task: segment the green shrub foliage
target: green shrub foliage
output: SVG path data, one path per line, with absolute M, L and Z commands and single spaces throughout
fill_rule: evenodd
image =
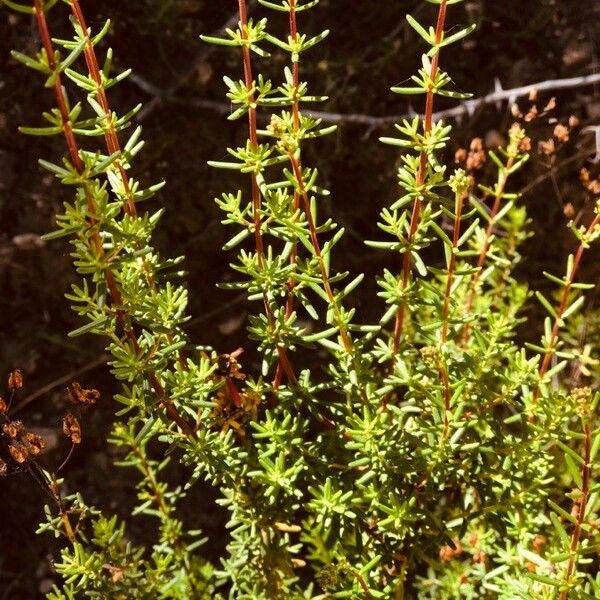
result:
M 576 248 L 562 273 L 544 273 L 556 286 L 556 298 L 533 292 L 513 275 L 522 242 L 529 236 L 526 209 L 510 190 L 513 174 L 526 168 L 530 143 L 523 123 L 515 123 L 507 134 L 508 144 L 486 153 L 472 146 L 473 160 L 489 160 L 496 178 L 486 182 L 474 171 L 443 164 L 453 127 L 434 118 L 436 98 L 464 99 L 442 67 L 445 48 L 469 35 L 474 27 L 455 28 L 449 22 L 461 0 L 428 0 L 439 12 L 434 26 L 406 17 L 424 49 L 419 72 L 393 91 L 422 105 L 421 115 L 398 122 L 394 136 L 381 139 L 398 158 L 398 199 L 380 212 L 380 238 L 365 243 L 387 255 L 387 267 L 378 278 L 380 320 L 366 323 L 352 300 L 364 276 L 336 270 L 335 250 L 345 231 L 320 208 L 334 201 L 303 152 L 335 129 L 312 117 L 309 107 L 320 100 L 301 78 L 303 61 L 328 32 L 302 32 L 301 16 L 319 0 L 258 0 L 290 29 L 281 39 L 269 33 L 270 21 L 249 19 L 245 0 L 239 0 L 239 25 L 221 38 L 201 37 L 239 53 L 242 79 L 224 78 L 232 125 L 248 132 L 246 141 L 212 166 L 241 172 L 245 184 L 216 198 L 231 237 L 223 250 L 237 249 L 230 289 L 243 290 L 254 304 L 247 335 L 263 359 L 259 372 L 246 372 L 241 355 L 194 346 L 185 333 L 187 292 L 182 284 L 181 259 L 160 257 L 151 242 L 162 213 L 151 200 L 161 186 L 135 180 L 135 157 L 143 148 L 140 128 L 131 126 L 138 107 L 121 115 L 110 105 L 110 89 L 128 75 L 111 69 L 111 51 L 100 49 L 110 25 L 90 31 L 78 0 L 35 0 L 30 4 L 2 0 L 7 7 L 32 14 L 43 47 L 35 57 L 14 52 L 15 58 L 40 73 L 54 100 L 42 126 L 21 128 L 27 134 L 64 136 L 67 151 L 63 159 L 39 163 L 73 192 L 48 239 L 68 236 L 79 280 L 66 295 L 83 324 L 69 335 L 96 334 L 106 339 L 113 374 L 122 384 L 111 442 L 123 450 L 121 465 L 137 472 L 138 505 L 131 514 L 153 518 L 157 543 L 147 548 L 132 544 L 122 522 L 89 506 L 80 495 L 61 498 L 56 477 L 38 469 L 56 498 L 41 529 L 64 539 L 64 549 L 54 564 L 63 581 L 47 596 L 52 600 L 83 598 L 389 599 L 416 598 L 584 599 L 600 597 L 598 512 L 600 505 L 595 458 L 600 447 L 595 349 L 581 353 L 569 330 L 585 306 L 587 285 L 578 279 L 582 261 L 590 259 L 600 232 L 600 202 L 587 223 L 571 224 Z M 190 531 L 177 515 L 189 489 L 199 478 L 211 482 L 229 513 L 229 545 L 218 565 L 202 559 L 202 532 Z M 542 340 L 525 348 L 514 340 L 526 305 L 535 295 L 547 313 Z M 53 7 L 71 16 L 72 38 L 55 40 L 49 31 L 45 13 Z M 184 487 L 168 486 L 162 474 L 169 460 L 183 462 L 190 478 Z M 290 55 L 279 80 L 271 81 L 260 73 L 272 51 Z M 150 443 L 160 443 L 166 457 L 157 463 L 146 450 Z M 319 356 L 320 370 L 303 367 L 307 354 Z M 72 420 L 64 425 L 73 442 L 76 425 Z M 423 256 L 445 256 L 434 265 Z

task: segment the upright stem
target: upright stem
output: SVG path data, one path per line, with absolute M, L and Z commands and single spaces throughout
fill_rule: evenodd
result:
M 579 491 L 581 495 L 576 501 L 576 521 L 574 529 L 571 536 L 569 554 L 570 554 L 565 576 L 565 580 L 567 583 L 573 574 L 577 563 L 577 554 L 586 512 L 588 502 L 590 494 L 591 460 L 592 436 L 590 423 L 585 421 L 584 428 L 584 441 L 583 464 L 581 470 L 582 485 Z M 569 588 L 561 591 L 560 600 L 567 600 L 569 595 Z
M 491 240 L 494 230 L 496 224 L 495 219 L 499 211 L 506 187 L 510 170 L 514 163 L 514 157 L 510 156 L 507 161 L 505 168 L 499 175 L 493 204 L 490 212 L 488 225 L 485 232 L 483 243 L 479 256 L 477 266 L 478 269 L 471 280 L 464 311 L 465 315 L 469 315 L 473 305 L 475 296 L 483 270 L 483 267 L 487 259 L 491 244 Z M 469 323 L 464 326 L 462 341 L 463 346 L 467 344 L 470 336 L 471 327 Z
M 78 0 L 69 0 L 73 16 L 81 29 L 86 42 L 84 49 L 84 56 L 90 76 L 97 86 L 96 97 L 104 112 L 106 123 L 104 131 L 104 138 L 107 151 L 109 155 L 122 152 L 118 134 L 113 119 L 113 114 L 107 96 L 102 72 L 99 66 L 95 50 L 84 15 Z M 117 168 L 126 198 L 124 209 L 125 213 L 131 216 L 137 216 L 135 199 L 127 173 L 121 158 L 119 157 L 114 162 L 115 167 Z M 147 284 L 151 289 L 155 289 L 156 283 L 151 268 L 146 259 L 142 256 L 144 274 Z M 186 370 L 185 353 L 182 349 L 178 354 L 179 363 L 182 368 Z M 167 337 L 171 344 L 174 339 L 174 335 L 168 332 Z
M 299 191 L 307 221 L 311 239 L 311 243 L 318 261 L 323 286 L 328 299 L 336 314 L 341 337 L 344 348 L 350 355 L 353 345 L 347 328 L 340 317 L 339 307 L 332 290 L 317 234 L 315 221 L 313 217 L 307 192 L 304 183 L 300 164 L 297 158 L 293 154 L 289 154 L 289 158 Z
M 34 13 L 40 36 L 48 61 L 49 67 L 55 76 L 54 93 L 61 119 L 62 129 L 67 145 L 71 161 L 79 174 L 84 173 L 84 165 L 79 153 L 79 148 L 70 118 L 67 102 L 60 75 L 55 59 L 55 52 L 41 0 L 33 0 Z M 139 345 L 136 337 L 127 318 L 127 314 L 123 307 L 123 300 L 113 272 L 107 267 L 103 272 L 116 314 L 119 325 L 134 348 L 139 352 Z M 194 435 L 193 429 L 177 411 L 168 398 L 154 371 L 150 371 L 147 377 L 170 418 L 188 435 Z M 105 254 L 100 235 L 97 229 L 97 207 L 89 185 L 84 184 L 88 212 L 91 216 L 89 220 L 90 228 L 94 230 L 91 238 L 94 250 L 99 259 L 103 259 Z
M 265 259 L 264 244 L 262 234 L 262 225 L 260 213 L 261 203 L 261 196 L 256 174 L 252 173 L 251 178 L 253 217 L 255 242 L 255 246 L 259 264 L 262 268 Z M 257 118 L 253 92 L 248 98 L 250 105 L 248 112 L 248 126 L 249 138 L 252 149 L 258 149 Z M 243 43 L 242 52 L 244 79 L 248 93 L 252 90 L 254 83 L 252 64 L 249 43 Z M 278 345 L 277 350 L 279 360 L 278 369 L 284 372 L 291 384 L 297 384 L 297 379 L 289 359 L 286 349 Z M 248 23 L 247 0 L 238 0 L 241 34 L 243 39 L 247 41 L 247 27 Z M 274 317 L 273 312 L 269 304 L 266 292 L 263 292 L 263 299 L 265 311 L 271 328 L 274 323 Z M 277 388 L 280 382 L 276 378 L 275 384 Z
M 113 114 L 110 108 L 104 85 L 101 71 L 99 67 L 93 45 L 85 19 L 78 0 L 70 0 L 70 4 L 73 15 L 82 30 L 86 43 L 84 50 L 84 56 L 90 76 L 97 86 L 97 98 L 105 114 L 106 123 L 105 138 L 107 149 L 109 154 L 113 154 L 121 151 L 119 140 L 113 120 Z M 119 172 L 127 200 L 125 207 L 125 211 L 132 216 L 136 214 L 136 209 L 133 195 L 126 172 L 121 159 L 116 159 L 115 164 Z
M 546 374 L 549 368 L 559 340 L 560 329 L 564 326 L 563 315 L 567 308 L 569 301 L 569 296 L 577 275 L 583 255 L 587 245 L 584 241 L 581 241 L 574 258 L 572 267 L 566 276 L 566 283 L 563 289 L 552 328 L 551 337 L 538 372 L 539 380 L 534 389 L 533 398 L 534 406 L 539 399 L 540 389 L 539 384 Z M 600 224 L 600 211 L 595 217 L 587 229 L 583 237 L 589 237 Z M 532 414 L 531 420 L 535 419 Z
M 449 264 L 442 312 L 442 330 L 441 334 L 442 342 L 447 341 L 449 325 L 449 310 L 450 300 L 456 264 L 458 249 L 458 244 L 460 237 L 460 230 L 463 207 L 466 194 L 462 193 L 457 193 L 456 197 L 454 221 L 452 248 Z
M 408 249 L 403 256 L 402 275 L 399 288 L 405 290 L 409 282 L 412 261 L 410 250 L 410 246 L 414 239 L 420 222 L 421 206 L 424 198 L 420 196 L 414 200 L 408 239 Z M 406 305 L 402 302 L 398 307 L 396 315 L 392 348 L 394 354 L 398 352 L 406 314 Z M 434 92 L 430 84 L 426 97 L 423 133 L 428 134 L 432 128 L 434 97 Z M 439 6 L 435 35 L 435 43 L 438 44 L 442 41 L 447 9 L 447 0 L 442 0 Z M 425 182 L 427 172 L 428 152 L 424 149 L 419 155 L 419 167 L 417 177 L 417 186 L 421 187 Z M 434 81 L 437 75 L 439 66 L 439 49 L 431 60 L 430 81 Z
M 296 39 L 298 32 L 296 8 L 296 0 L 289 0 L 289 30 L 291 39 Z M 285 313 L 287 319 L 291 316 L 294 310 L 294 297 L 292 292 L 295 285 L 294 277 L 290 277 L 288 281 L 288 296 L 287 294 Z M 293 100 L 292 107 L 293 126 L 295 132 L 299 131 L 300 126 L 300 113 L 299 98 L 295 92 Z M 292 63 L 293 86 L 296 93 L 300 82 L 299 67 L 299 58 Z M 290 256 L 290 264 L 295 265 L 298 254 L 298 244 L 295 240 Z M 300 206 L 300 198 L 298 192 L 294 189 L 293 202 L 293 208 L 294 212 L 298 210 Z M 274 383 L 276 388 L 279 386 L 283 373 L 281 364 L 279 364 L 277 370 Z

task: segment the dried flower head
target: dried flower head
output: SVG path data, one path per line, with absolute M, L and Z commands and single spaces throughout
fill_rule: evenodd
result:
M 543 535 L 538 535 L 534 540 L 532 545 L 533 545 L 534 550 L 539 553 L 540 553 L 544 546 L 547 542 L 547 538 Z
M 568 202 L 564 205 L 563 209 L 563 213 L 568 219 L 572 219 L 575 215 L 575 210 L 572 203 Z
M 4 398 L 0 397 L 0 414 L 7 414 L 8 410 L 8 406 Z
M 242 353 L 242 349 L 239 349 L 234 352 L 227 354 L 221 354 L 217 356 L 217 374 L 225 377 L 229 377 L 240 380 L 244 380 L 245 376 L 242 370 L 241 364 L 238 362 L 237 357 Z
M 565 143 L 569 140 L 569 130 L 566 126 L 559 123 L 555 127 L 553 133 L 554 137 L 560 142 Z
M 467 159 L 467 150 L 464 148 L 459 148 L 455 153 L 455 158 L 454 156 L 455 163 L 465 163 Z
M 551 111 L 555 109 L 557 104 L 556 99 L 555 97 L 552 97 L 548 102 L 544 108 L 544 112 L 546 112 Z
M 70 439 L 73 444 L 80 444 L 82 440 L 82 436 L 81 429 L 79 422 L 75 416 L 69 413 L 63 418 L 63 431 L 66 436 Z
M 7 474 L 8 466 L 7 468 L 7 463 L 2 459 L 0 459 L 0 477 L 4 476 Z
M 539 113 L 539 112 L 536 105 L 533 105 L 525 116 L 524 119 L 526 122 L 530 122 L 534 120 L 538 117 Z
M 33 456 L 39 455 L 46 446 L 45 440 L 40 436 L 31 432 L 27 432 L 23 438 L 25 444 L 29 452 Z
M 10 373 L 8 377 L 8 388 L 11 390 L 17 390 L 23 388 L 23 381 L 22 372 L 18 369 L 16 369 Z
M 469 152 L 466 161 L 466 166 L 468 170 L 478 170 L 485 164 L 486 160 L 486 155 L 483 146 L 483 140 L 480 138 L 475 138 L 470 142 Z
M 519 144 L 518 148 L 519 152 L 526 153 L 531 151 L 531 138 L 527 136 L 525 136 L 521 141 Z
M 94 405 L 100 397 L 100 392 L 95 389 L 83 389 L 81 385 L 75 381 L 67 388 L 67 390 L 72 401 L 77 404 Z
M 14 440 L 9 447 L 9 451 L 12 457 L 17 463 L 22 464 L 27 461 L 29 457 L 29 453 L 27 447 L 23 444 Z
M 3 424 L 3 431 L 5 435 L 12 439 L 15 439 L 23 433 L 24 429 L 23 423 L 20 421 L 11 421 Z
M 554 139 L 551 138 L 546 141 L 541 141 L 539 144 L 539 149 L 541 153 L 550 156 L 555 154 L 556 150 L 556 145 Z

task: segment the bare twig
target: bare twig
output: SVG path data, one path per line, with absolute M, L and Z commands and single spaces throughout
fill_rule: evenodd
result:
M 432 116 L 434 120 L 445 119 L 457 119 L 466 115 L 470 116 L 478 109 L 486 105 L 497 104 L 507 100 L 511 104 L 521 97 L 528 96 L 533 89 L 541 92 L 584 87 L 600 83 L 600 73 L 584 76 L 561 79 L 548 80 L 506 90 L 497 81 L 493 92 L 481 97 L 467 100 L 452 108 L 435 112 Z M 147 116 L 152 109 L 148 110 L 155 101 L 174 103 L 211 110 L 221 114 L 229 114 L 233 111 L 229 103 L 201 99 L 185 99 L 179 98 L 174 94 L 183 85 L 184 81 L 177 84 L 168 90 L 163 90 L 139 75 L 130 75 L 130 81 L 154 98 L 140 114 L 138 118 L 140 120 Z M 348 114 L 320 111 L 307 110 L 306 114 L 332 124 L 352 124 L 363 125 L 373 129 L 386 127 L 408 117 L 415 116 L 413 110 L 401 115 L 377 116 L 362 114 Z

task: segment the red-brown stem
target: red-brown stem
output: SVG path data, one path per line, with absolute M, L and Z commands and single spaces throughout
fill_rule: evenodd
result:
M 70 4 L 73 15 L 79 25 L 86 42 L 84 50 L 84 56 L 89 73 L 97 87 L 97 97 L 105 115 L 107 127 L 104 132 L 104 138 L 107 151 L 109 155 L 122 152 L 119 137 L 112 119 L 112 113 L 104 85 L 102 75 L 84 15 L 78 0 L 70 0 Z M 135 200 L 126 170 L 120 158 L 116 159 L 114 163 L 119 173 L 120 177 L 127 200 L 124 206 L 125 213 L 131 216 L 137 216 Z M 156 284 L 150 266 L 144 257 L 142 259 L 145 278 L 150 288 L 154 289 Z M 181 349 L 178 353 L 178 360 L 181 367 L 186 370 L 186 353 Z M 167 336 L 169 342 L 173 342 L 174 336 L 170 332 Z
M 78 0 L 70 0 L 70 4 L 74 18 L 76 19 L 86 40 L 86 44 L 84 50 L 84 55 L 90 76 L 97 86 L 97 98 L 99 103 L 104 111 L 107 124 L 107 128 L 104 135 L 108 152 L 110 155 L 121 151 L 119 140 L 112 118 L 113 117 L 103 83 L 102 76 L 92 42 L 85 19 Z M 125 211 L 133 217 L 136 213 L 136 209 L 133 195 L 130 187 L 129 180 L 121 160 L 117 159 L 115 163 L 120 175 L 127 199 L 125 207 Z
M 539 370 L 539 375 L 540 381 L 544 376 L 549 368 L 554 351 L 558 341 L 560 330 L 563 324 L 562 317 L 567 307 L 570 293 L 574 282 L 586 247 L 585 243 L 581 241 L 574 258 L 572 267 L 567 276 L 566 284 L 563 290 L 552 329 L 551 338 Z M 595 217 L 583 237 L 591 235 L 594 230 L 600 226 L 600 212 Z M 539 398 L 539 385 L 535 387 L 534 396 L 534 403 Z
M 262 234 L 262 226 L 260 214 L 261 202 L 261 196 L 256 174 L 252 173 L 251 177 L 252 181 L 252 198 L 255 245 L 260 266 L 264 265 L 264 244 Z M 254 97 L 252 93 L 248 99 L 251 105 L 248 111 L 248 127 L 250 144 L 253 149 L 258 148 L 258 141 L 256 107 L 254 105 Z M 286 349 L 278 346 L 277 350 L 279 359 L 278 366 L 279 373 L 284 372 L 291 384 L 297 384 L 297 379 L 289 359 Z M 243 44 L 242 49 L 243 68 L 245 85 L 249 92 L 252 88 L 254 83 L 250 48 L 248 44 Z M 246 0 L 238 0 L 241 34 L 243 39 L 247 39 L 247 33 L 248 17 Z M 272 327 L 274 320 L 273 313 L 267 299 L 266 294 L 263 293 L 265 312 Z M 274 387 L 279 387 L 281 376 L 275 376 Z
M 444 343 L 447 339 L 449 324 L 449 311 L 450 299 L 456 265 L 458 246 L 460 235 L 461 220 L 464 200 L 466 196 L 463 194 L 459 194 L 456 199 L 456 206 L 454 222 L 452 250 L 448 268 L 447 281 L 444 296 L 444 300 L 442 312 L 442 331 L 441 336 Z
M 403 302 L 397 309 L 393 338 L 393 354 L 398 352 L 403 329 L 406 312 L 406 306 Z M 424 198 L 420 196 L 414 200 L 408 239 L 409 246 L 413 240 L 420 222 L 421 204 Z M 424 121 L 424 134 L 429 133 L 432 128 L 434 92 L 431 88 L 427 91 Z M 439 7 L 438 15 L 435 33 L 435 43 L 439 44 L 442 40 L 447 10 L 447 0 L 442 0 Z M 409 281 L 412 258 L 409 250 L 403 255 L 401 290 L 406 289 Z M 425 181 L 427 168 L 428 156 L 427 151 L 421 151 L 419 159 L 419 168 L 417 178 L 417 186 L 421 187 Z M 433 81 L 437 75 L 439 64 L 439 49 L 431 60 L 430 80 Z
M 447 369 L 444 361 L 443 364 L 440 367 L 440 374 L 442 379 L 444 400 L 444 413 L 443 417 L 444 427 L 442 438 L 445 440 L 448 434 L 449 426 L 449 415 L 451 407 L 451 395 L 450 384 Z M 444 360 L 443 356 L 441 359 L 443 362 Z
M 317 234 L 316 227 L 312 213 L 308 196 L 305 188 L 300 165 L 298 159 L 292 154 L 288 154 L 289 159 L 299 191 L 307 221 L 312 245 L 316 256 L 318 260 L 323 286 L 330 303 L 338 313 L 337 304 L 332 290 Z M 346 327 L 339 322 L 340 335 L 345 349 L 349 354 L 352 350 L 352 342 Z
M 290 0 L 289 15 L 289 26 L 290 36 L 295 39 L 298 33 L 296 7 L 296 0 Z M 292 276 L 288 281 L 288 293 L 285 310 L 286 318 L 290 317 L 294 310 L 294 297 L 292 293 L 295 282 Z M 300 115 L 299 100 L 295 94 L 292 106 L 293 126 L 295 131 L 298 131 L 300 124 Z M 292 66 L 293 86 L 296 91 L 299 85 L 299 60 L 293 62 Z M 279 364 L 276 373 L 274 383 L 275 389 L 279 386 L 282 378 L 283 372 L 281 364 Z M 290 257 L 290 264 L 295 265 L 297 258 L 297 242 L 294 242 Z M 294 190 L 293 203 L 293 208 L 296 212 L 300 205 L 300 199 L 296 190 Z
M 539 372 L 541 378 L 547 372 L 559 334 L 562 320 L 562 316 L 567 307 L 568 298 L 583 256 L 586 246 L 583 242 L 581 242 L 575 255 L 571 271 L 568 276 L 567 283 L 564 287 L 556 317 L 552 331 L 552 340 L 541 365 Z M 600 213 L 594 219 L 587 230 L 586 235 L 590 235 L 594 231 L 596 227 L 600 226 Z
M 514 159 L 511 155 L 508 160 L 504 172 L 500 175 L 492 207 L 490 212 L 488 225 L 485 232 L 483 244 L 479 256 L 477 265 L 478 269 L 474 275 L 470 283 L 469 291 L 464 311 L 465 315 L 469 315 L 471 311 L 477 289 L 489 251 L 491 243 L 491 238 L 494 232 L 495 225 L 495 218 L 499 211 L 501 203 L 506 187 L 510 170 L 514 163 Z M 467 344 L 470 336 L 471 325 L 467 323 L 464 328 L 462 339 L 463 346 Z
M 84 166 L 79 154 L 79 149 L 70 119 L 66 99 L 63 91 L 62 80 L 57 70 L 54 50 L 41 0 L 33 0 L 34 13 L 42 43 L 48 59 L 48 64 L 55 76 L 54 92 L 57 104 L 61 117 L 62 127 L 71 160 L 79 174 L 83 173 Z M 119 325 L 137 352 L 139 351 L 139 346 L 134 333 L 126 320 L 127 313 L 122 308 L 123 304 L 122 297 L 112 270 L 105 268 L 104 274 L 112 301 L 115 308 Z M 166 394 L 154 372 L 150 371 L 148 377 L 168 415 L 175 422 L 189 435 L 193 435 L 193 429 L 179 414 L 166 396 Z M 92 215 L 89 221 L 90 228 L 95 228 L 97 221 L 97 209 L 92 193 L 86 185 L 85 189 L 88 212 Z M 99 259 L 104 256 L 104 251 L 99 233 L 96 229 L 92 235 L 92 243 Z
M 569 552 L 570 556 L 567 566 L 565 579 L 568 583 L 575 569 L 578 548 L 580 540 L 590 493 L 591 457 L 592 439 L 590 423 L 584 422 L 584 449 L 583 456 L 584 462 L 581 468 L 581 474 L 582 484 L 579 490 L 581 495 L 576 501 L 576 511 L 577 513 L 575 526 L 571 536 Z M 569 595 L 569 589 L 561 591 L 560 600 L 567 600 Z
M 442 327 L 441 338 L 442 342 L 446 342 L 449 328 L 449 313 L 450 299 L 456 265 L 458 246 L 464 200 L 466 195 L 462 193 L 458 193 L 456 199 L 452 245 L 452 249 L 448 267 L 448 271 L 442 311 Z M 442 364 L 440 371 L 443 385 L 444 403 L 444 428 L 443 439 L 447 437 L 449 426 L 449 414 L 451 407 L 451 395 L 450 384 L 446 365 Z

